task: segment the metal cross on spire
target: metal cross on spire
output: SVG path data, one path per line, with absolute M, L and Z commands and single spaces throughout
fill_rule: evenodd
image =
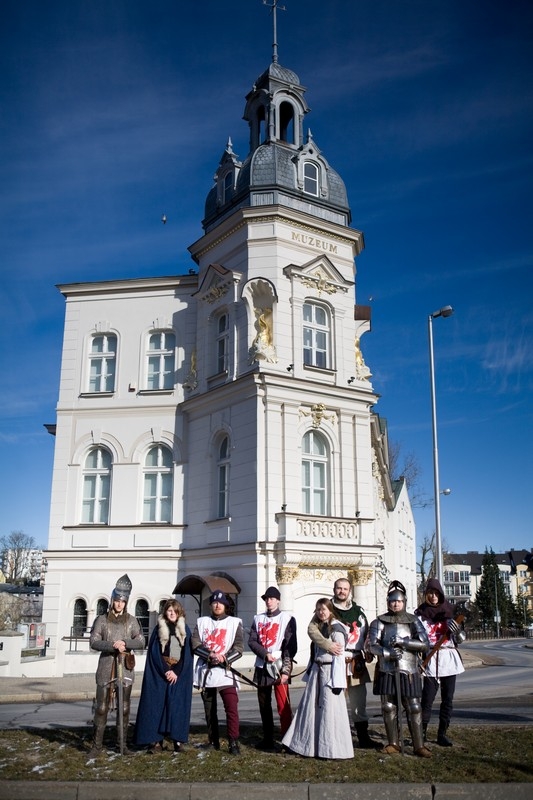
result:
M 272 63 L 278 63 L 277 29 L 277 9 L 284 11 L 286 10 L 286 6 L 279 5 L 279 0 L 272 0 L 271 4 L 267 0 L 263 0 L 263 4 L 271 8 L 273 19 L 273 42 L 272 49 L 273 47 Z

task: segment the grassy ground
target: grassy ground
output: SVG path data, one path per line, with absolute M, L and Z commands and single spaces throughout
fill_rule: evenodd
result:
M 357 750 L 353 759 L 344 761 L 327 761 L 303 758 L 286 753 L 266 754 L 255 749 L 254 745 L 260 738 L 260 728 L 246 728 L 242 729 L 240 757 L 229 756 L 224 738 L 219 752 L 204 749 L 205 729 L 192 728 L 190 741 L 184 753 L 174 756 L 171 749 L 151 756 L 145 751 L 136 751 L 133 755 L 121 757 L 113 751 L 112 740 L 113 732 L 108 729 L 107 749 L 97 760 L 88 760 L 89 734 L 88 729 L 74 729 L 0 731 L 0 778 L 4 780 L 69 781 L 177 781 L 186 783 L 232 781 L 242 782 L 319 783 L 329 782 L 364 783 L 391 782 L 454 783 L 473 782 L 492 783 L 533 781 L 533 727 L 458 726 L 449 732 L 455 744 L 452 748 L 442 748 L 432 743 L 437 731 L 429 729 L 429 745 L 433 753 L 433 759 L 414 758 L 410 747 L 406 746 L 406 755 L 386 756 L 377 751 Z M 383 726 L 377 725 L 372 728 L 372 736 L 384 743 Z

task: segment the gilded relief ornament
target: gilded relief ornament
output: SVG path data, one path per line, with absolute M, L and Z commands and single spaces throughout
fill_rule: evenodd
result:
M 198 385 L 197 374 L 196 353 L 196 350 L 193 350 L 191 354 L 190 367 L 189 372 L 183 385 L 185 389 L 187 389 L 190 391 L 194 390 Z
M 300 571 L 298 567 L 278 566 L 276 569 L 276 580 L 278 585 L 287 584 L 292 584 L 298 579 Z
M 336 415 L 334 412 L 326 413 L 326 407 L 324 403 L 320 403 L 312 406 L 310 411 L 307 411 L 301 408 L 299 412 L 301 416 L 311 416 L 313 428 L 318 428 L 323 420 L 331 421 L 334 425 L 336 421 Z
M 320 297 L 323 292 L 331 295 L 336 293 L 339 288 L 329 281 L 327 279 L 323 271 L 319 268 L 312 273 L 301 278 L 302 285 L 316 290 Z
M 353 586 L 365 586 L 369 584 L 373 576 L 372 570 L 368 570 L 357 568 L 352 570 L 348 570 L 348 577 L 351 582 Z

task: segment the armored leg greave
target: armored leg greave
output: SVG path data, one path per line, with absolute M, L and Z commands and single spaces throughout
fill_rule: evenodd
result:
M 381 700 L 382 710 L 385 728 L 389 744 L 398 747 L 399 743 L 397 717 L 397 708 L 391 697 L 387 695 L 383 695 Z

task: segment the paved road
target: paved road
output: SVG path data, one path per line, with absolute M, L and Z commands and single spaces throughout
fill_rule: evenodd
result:
M 531 678 L 533 666 L 533 649 L 526 647 L 526 639 L 508 641 L 471 643 L 463 646 L 463 650 L 489 662 L 494 665 L 469 669 L 458 679 L 454 715 L 454 724 L 533 724 L 533 695 Z M 28 727 L 52 728 L 86 726 L 92 723 L 92 704 L 90 700 L 69 700 L 64 702 L 0 703 L 0 729 L 14 729 Z M 253 690 L 241 692 L 239 707 L 242 725 L 257 725 L 259 721 L 256 696 Z M 370 689 L 368 697 L 368 712 L 372 724 L 382 724 L 379 698 L 373 696 Z M 191 725 L 204 725 L 203 708 L 199 694 L 194 694 Z M 302 693 L 302 688 L 292 688 L 293 706 L 298 703 Z M 132 700 L 132 722 L 138 705 L 138 697 Z M 94 688 L 94 680 L 92 676 L 84 685 Z M 434 714 L 437 715 L 438 703 L 434 703 Z

